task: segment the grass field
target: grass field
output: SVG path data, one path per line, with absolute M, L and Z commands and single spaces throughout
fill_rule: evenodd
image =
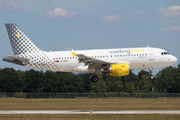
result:
M 148 115 L 150 114 L 146 115 L 91 115 L 93 116 L 87 115 L 0 115 L 0 120 L 25 120 L 23 119 L 30 120 L 73 120 L 71 119 L 76 120 L 128 120 L 126 119 L 131 120 L 178 120 L 180 119 L 180 115 L 168 115 L 160 114 L 161 115 L 156 114 Z
M 180 110 L 180 99 L 163 98 L 151 99 L 136 99 L 132 98 L 126 99 L 128 98 L 118 99 L 24 99 L 8 98 L 6 99 L 0 99 L 0 110 Z M 25 120 L 23 119 L 30 120 L 82 120 L 118 120 L 143 120 L 141 119 L 148 120 L 178 120 L 180 119 L 180 115 L 171 115 L 159 114 L 155 114 L 149 115 L 151 114 L 137 115 L 130 114 L 122 115 L 91 115 L 93 116 L 87 115 L 43 115 L 39 114 L 41 115 L 0 115 L 0 120 Z
M 0 110 L 180 110 L 180 99 L 163 98 L 149 99 L 136 99 L 132 98 L 114 99 L 23 99 L 9 98 L 7 99 L 0 99 Z

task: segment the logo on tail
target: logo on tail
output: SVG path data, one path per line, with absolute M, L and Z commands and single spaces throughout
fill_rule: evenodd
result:
M 40 49 L 36 47 L 36 46 L 27 36 L 16 24 L 6 24 L 5 23 L 6 27 L 9 37 L 12 47 L 14 54 L 14 55 L 18 55 L 32 52 L 36 52 L 41 51 Z
M 5 24 L 9 37 L 12 47 L 14 54 L 14 56 L 11 55 L 11 56 L 4 57 L 3 60 L 4 61 L 17 64 L 20 65 L 24 65 L 30 67 L 38 68 L 40 69 L 53 70 L 57 71 L 60 69 L 53 63 L 53 59 L 48 56 L 47 53 L 39 49 L 27 36 L 16 24 L 11 24 L 7 23 L 9 24 Z

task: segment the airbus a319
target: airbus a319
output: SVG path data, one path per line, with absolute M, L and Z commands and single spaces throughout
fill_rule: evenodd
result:
M 97 82 L 99 78 L 98 79 L 97 73 L 106 73 L 112 76 L 124 76 L 129 74 L 130 69 L 149 69 L 151 74 L 151 78 L 153 79 L 152 70 L 154 68 L 169 66 L 176 63 L 177 59 L 175 56 L 171 55 L 165 50 L 158 48 L 149 47 L 129 48 L 105 49 L 91 50 L 61 51 L 47 52 L 40 49 L 35 45 L 19 27 L 15 24 L 11 24 L 7 23 L 9 24 L 5 24 L 12 47 L 14 54 L 3 58 L 3 61 L 25 66 L 42 69 L 54 71 L 65 72 L 94 72 L 94 76 L 91 78 L 92 82 Z

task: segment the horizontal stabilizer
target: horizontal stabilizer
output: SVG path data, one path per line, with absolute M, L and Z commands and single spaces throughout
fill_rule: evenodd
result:
M 25 58 L 24 58 L 16 56 L 7 56 L 9 57 L 22 62 L 27 62 L 31 59 Z
M 24 66 L 24 65 L 21 61 L 14 59 L 10 57 L 4 57 L 3 60 L 4 61 L 16 64 Z

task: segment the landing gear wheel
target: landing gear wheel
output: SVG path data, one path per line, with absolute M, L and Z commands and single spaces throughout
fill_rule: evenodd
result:
M 150 78 L 153 79 L 154 79 L 154 76 L 152 74 Z
M 149 68 L 150 74 L 150 76 L 151 74 L 150 79 L 154 79 L 154 76 L 152 74 L 152 69 L 154 68 Z
M 93 76 L 91 80 L 92 82 L 96 82 L 100 79 L 96 76 Z

